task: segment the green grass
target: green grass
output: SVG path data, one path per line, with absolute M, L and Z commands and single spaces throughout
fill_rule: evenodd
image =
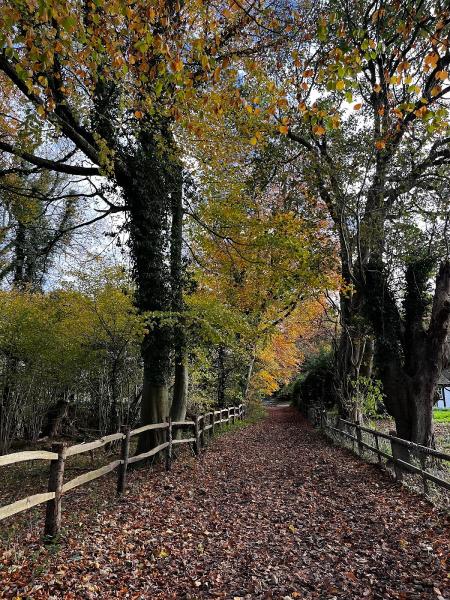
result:
M 450 409 L 436 409 L 434 410 L 433 411 L 433 420 L 438 423 L 449 423 L 450 425 Z

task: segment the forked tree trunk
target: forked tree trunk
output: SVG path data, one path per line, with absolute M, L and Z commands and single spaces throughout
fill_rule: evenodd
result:
M 141 421 L 143 425 L 163 421 L 169 414 L 168 394 L 171 336 L 170 326 L 164 323 L 164 313 L 171 311 L 170 276 L 167 260 L 169 251 L 168 216 L 170 209 L 170 193 L 173 175 L 173 161 L 171 149 L 171 136 L 163 121 L 155 135 L 151 123 L 147 132 L 143 127 L 139 142 L 139 146 L 133 164 L 133 176 L 119 182 L 123 188 L 126 202 L 129 208 L 130 222 L 130 246 L 134 264 L 135 278 L 137 285 L 137 306 L 142 313 L 149 313 L 149 328 L 142 345 L 142 355 L 144 366 L 144 375 L 141 406 Z M 146 451 L 162 442 L 161 431 L 150 431 L 140 436 L 137 450 L 138 454 Z
M 407 278 L 407 292 L 405 298 L 405 321 L 401 319 L 382 267 L 371 264 L 367 277 L 369 285 L 366 308 L 375 332 L 376 343 L 376 356 L 379 375 L 383 385 L 383 390 L 387 410 L 395 419 L 397 434 L 404 439 L 426 446 L 432 446 L 434 441 L 432 413 L 438 381 L 447 357 L 447 339 L 450 327 L 450 261 L 441 264 L 437 277 L 430 320 L 427 330 L 424 326 L 424 320 L 427 313 L 427 286 L 431 264 L 417 262 L 408 267 Z

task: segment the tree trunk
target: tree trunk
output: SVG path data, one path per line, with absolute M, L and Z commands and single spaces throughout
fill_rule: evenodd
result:
M 160 423 L 164 422 L 169 413 L 168 390 L 167 382 L 161 379 L 159 384 L 155 376 L 155 367 L 149 360 L 150 364 L 144 365 L 144 374 L 141 409 L 141 424 Z M 136 455 L 145 452 L 162 443 L 164 435 L 161 431 L 151 430 L 140 435 L 137 448 Z
M 123 189 L 130 216 L 130 246 L 134 264 L 135 279 L 137 284 L 137 305 L 140 311 L 149 314 L 149 328 L 142 344 L 142 355 L 144 366 L 144 376 L 141 407 L 141 419 L 142 425 L 163 421 L 169 415 L 168 392 L 171 338 L 170 326 L 164 323 L 164 315 L 171 311 L 170 274 L 167 260 L 169 253 L 168 218 L 170 207 L 170 193 L 173 188 L 174 174 L 174 163 L 178 174 L 178 163 L 175 162 L 171 136 L 166 124 L 162 120 L 155 134 L 153 123 L 149 125 L 147 131 L 143 126 L 139 142 L 139 147 L 132 165 L 133 171 L 132 177 L 119 182 Z M 161 432 L 151 431 L 140 436 L 137 452 L 141 453 L 162 442 Z
M 57 436 L 60 432 L 63 422 L 67 415 L 69 406 L 69 401 L 63 394 L 56 404 L 53 405 L 48 409 L 44 425 L 41 432 L 41 438 L 49 438 L 51 439 Z
M 175 363 L 173 396 L 170 415 L 173 421 L 180 421 L 185 419 L 188 395 L 188 365 L 187 346 L 184 320 L 182 316 L 185 308 L 183 298 L 183 266 L 182 262 L 183 226 L 183 171 L 180 163 L 178 170 L 174 167 L 173 189 L 171 191 L 171 214 L 172 218 L 171 229 L 170 267 L 171 271 L 172 309 L 177 316 L 176 324 L 174 328 L 174 355 Z
M 382 265 L 372 263 L 366 273 L 365 302 L 365 309 L 374 329 L 376 344 L 376 360 L 379 376 L 382 382 L 386 408 L 395 419 L 397 435 L 407 440 L 427 446 L 433 445 L 434 441 L 432 415 L 437 383 L 445 363 L 447 352 L 447 338 L 450 327 L 450 261 L 441 264 L 436 280 L 435 292 L 429 325 L 426 331 L 423 323 L 427 313 L 429 273 L 433 262 L 416 261 L 408 266 L 407 278 L 407 288 L 404 302 L 405 314 L 404 322 L 401 318 Z
M 187 406 L 188 390 L 189 376 L 188 371 L 188 367 L 186 363 L 186 359 L 181 356 L 177 356 L 175 363 L 175 372 L 174 374 L 175 378 L 172 405 L 170 414 L 173 421 L 181 421 L 185 419 Z

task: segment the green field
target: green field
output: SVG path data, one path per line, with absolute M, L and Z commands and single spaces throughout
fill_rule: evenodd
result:
M 450 423 L 450 409 L 437 409 L 433 410 L 433 420 L 438 423 Z

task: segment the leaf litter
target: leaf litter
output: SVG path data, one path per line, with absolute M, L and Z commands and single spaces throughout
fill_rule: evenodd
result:
M 76 505 L 65 497 L 63 510 L 74 513 L 60 545 L 43 549 L 36 534 L 24 543 L 21 552 L 4 549 L 0 554 L 0 598 L 85 600 L 121 598 L 135 600 L 223 598 L 233 600 L 271 599 L 444 600 L 449 594 L 448 564 L 449 550 L 448 522 L 442 511 L 392 481 L 388 475 L 325 440 L 292 408 L 273 408 L 267 420 L 215 438 L 198 460 L 186 456 L 174 463 L 170 474 L 159 468 L 138 472 L 123 499 L 109 504 L 96 514 L 83 509 L 90 495 L 76 496 Z

